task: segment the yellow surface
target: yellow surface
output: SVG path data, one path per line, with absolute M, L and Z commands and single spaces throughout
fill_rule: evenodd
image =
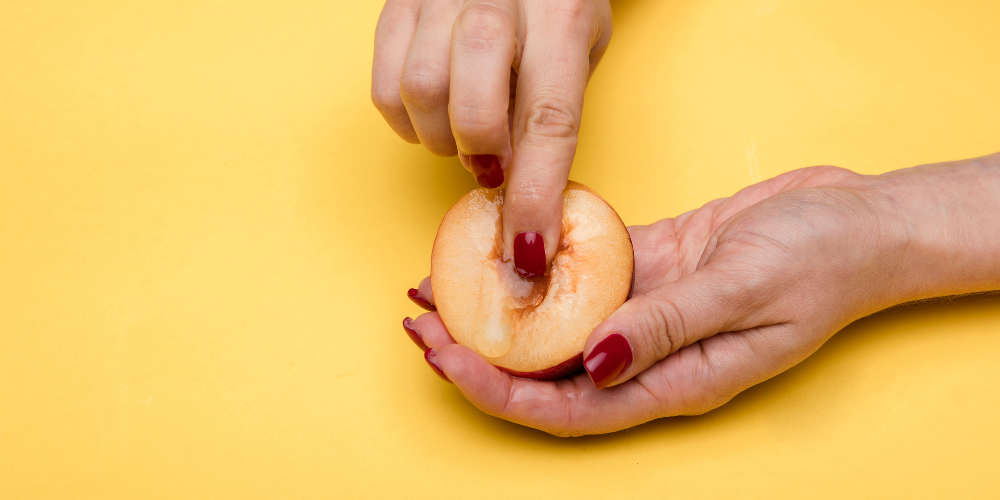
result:
M 1000 388 L 1000 300 L 980 297 L 893 310 L 850 326 L 803 364 L 704 416 L 663 420 L 612 436 L 568 440 L 555 438 L 482 415 L 433 374 L 400 328 L 401 318 L 419 312 L 403 295 L 425 275 L 436 224 L 450 205 L 474 184 L 455 159 L 439 159 L 394 137 L 368 101 L 369 69 L 378 1 L 103 1 L 49 2 L 4 0 L 0 5 L 0 498 L 513 498 L 982 497 L 1000 492 Z M 572 176 L 598 190 L 634 225 L 677 214 L 763 178 L 801 166 L 828 162 L 868 173 L 1000 151 L 1000 3 L 995 1 L 747 0 L 618 0 L 615 39 L 588 92 L 580 150 Z

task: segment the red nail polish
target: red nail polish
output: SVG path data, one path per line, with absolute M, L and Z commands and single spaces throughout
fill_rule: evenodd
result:
M 437 356 L 437 352 L 433 349 L 427 349 L 424 354 L 425 359 L 434 372 L 444 380 L 450 383 L 451 382 L 441 369 L 432 361 Z
M 584 361 L 584 366 L 598 390 L 604 388 L 611 383 L 632 364 L 633 360 L 632 350 L 629 343 L 625 337 L 617 333 L 608 336 L 598 344 Z
M 495 188 L 501 186 L 505 180 L 499 158 L 494 155 L 470 155 L 470 161 L 472 172 L 476 179 L 479 185 L 485 188 Z
M 428 311 L 437 311 L 436 306 L 432 305 L 425 299 L 419 296 L 419 290 L 412 288 L 408 290 L 407 295 L 409 299 L 422 308 Z
M 406 317 L 403 321 L 403 327 L 409 337 L 422 351 L 426 351 L 428 348 L 423 341 L 419 333 L 413 329 L 412 325 L 413 321 L 410 317 Z
M 524 278 L 527 278 L 544 275 L 546 268 L 544 242 L 542 236 L 538 233 L 534 232 L 518 233 L 514 240 L 513 248 L 515 268 L 519 275 Z

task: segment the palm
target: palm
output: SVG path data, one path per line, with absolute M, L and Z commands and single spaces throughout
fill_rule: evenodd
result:
M 451 378 L 467 398 L 484 412 L 558 435 L 574 435 L 610 432 L 669 415 L 702 413 L 723 404 L 739 392 L 790 367 L 815 350 L 828 337 L 829 324 L 816 329 L 819 334 L 789 340 L 790 321 L 770 320 L 749 323 L 744 327 L 698 340 L 677 339 L 659 361 L 626 382 L 598 391 L 585 373 L 561 381 L 547 382 L 515 379 L 495 368 L 472 351 L 453 343 L 436 313 L 428 313 L 416 321 L 427 344 L 449 359 Z M 649 225 L 629 227 L 635 251 L 636 278 L 633 299 L 622 308 L 644 303 L 673 284 L 711 262 L 713 272 L 722 277 L 718 286 L 753 275 L 767 275 L 787 265 L 782 259 L 794 259 L 780 236 L 785 229 L 776 225 L 758 202 L 769 197 L 781 204 L 779 194 L 799 188 L 852 183 L 857 175 L 838 169 L 818 168 L 793 172 L 750 187 L 729 198 L 713 201 L 694 211 Z M 740 230 L 719 230 L 736 219 L 744 222 Z

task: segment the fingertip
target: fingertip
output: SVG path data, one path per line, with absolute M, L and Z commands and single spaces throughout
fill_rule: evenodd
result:
M 563 192 L 565 188 L 566 180 L 551 180 L 545 183 L 524 180 L 524 176 L 512 170 L 505 192 L 503 212 L 504 244 L 524 270 L 533 275 L 545 274 L 558 249 L 562 231 Z
M 420 141 L 412 125 L 407 116 L 407 121 L 398 127 L 391 124 L 390 125 L 397 134 L 406 142 L 413 145 L 419 145 Z
M 429 312 L 418 317 L 409 324 L 411 328 L 416 331 L 423 342 L 426 346 L 439 349 L 447 345 L 456 343 L 450 335 L 441 319 L 439 314 L 435 312 Z
M 422 350 L 428 349 L 423 340 L 419 332 L 414 329 L 413 319 L 409 317 L 405 317 L 403 321 L 402 325 L 404 329 L 408 336 L 415 345 Z
M 534 232 L 521 232 L 516 235 L 513 242 L 513 249 L 515 269 L 522 278 L 530 278 L 545 275 L 547 267 L 544 238 L 540 233 Z
M 616 381 L 622 373 L 626 372 L 633 362 L 634 356 L 631 344 L 624 335 L 617 333 L 612 333 L 596 344 L 584 360 L 584 367 L 597 389 L 601 389 L 610 385 Z
M 421 296 L 418 289 L 410 288 L 407 292 L 407 296 L 413 303 L 422 308 L 428 311 L 437 311 L 436 307 L 432 304 L 426 299 Z
M 433 349 L 427 349 L 424 354 L 425 360 L 430 367 L 434 373 L 447 382 L 451 383 L 451 381 L 441 368 L 437 365 L 435 361 L 439 353 Z
M 413 125 L 402 101 L 398 95 L 398 91 L 393 95 L 382 89 L 372 87 L 372 102 L 383 118 L 393 131 L 406 142 L 412 144 L 421 144 Z
M 419 296 L 423 297 L 426 301 L 432 305 L 436 305 L 433 294 L 430 275 L 421 280 L 417 288 L 419 293 Z
M 636 305 L 643 301 L 641 300 L 627 301 L 623 304 L 593 330 L 586 343 L 583 354 L 584 358 L 584 369 L 596 387 L 600 389 L 617 385 L 627 381 L 637 373 L 631 373 L 642 370 L 636 367 L 637 358 L 642 365 L 645 346 L 641 340 L 634 338 L 633 323 L 638 310 Z

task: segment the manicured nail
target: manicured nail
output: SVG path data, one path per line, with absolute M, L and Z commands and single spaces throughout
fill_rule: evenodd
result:
M 629 343 L 625 337 L 617 333 L 608 336 L 598 344 L 584 361 L 584 365 L 593 382 L 598 389 L 604 388 L 611 383 L 633 363 L 633 357 L 632 350 Z
M 435 311 L 438 309 L 432 304 L 431 304 L 425 299 L 419 296 L 419 290 L 412 288 L 408 290 L 407 295 L 409 299 L 422 308 L 428 311 Z
M 403 321 L 403 327 L 409 337 L 422 351 L 426 351 L 428 348 L 423 341 L 419 333 L 413 329 L 412 325 L 413 321 L 410 317 L 406 317 Z
M 539 233 L 533 232 L 527 232 L 516 234 L 513 245 L 515 268 L 519 275 L 524 278 L 544 275 L 546 268 L 544 242 L 542 237 Z
M 451 382 L 441 369 L 434 363 L 433 359 L 437 356 L 437 352 L 433 349 L 427 349 L 424 354 L 425 359 L 435 373 L 439 376 L 444 380 L 450 383 Z
M 470 155 L 470 161 L 472 172 L 476 179 L 479 185 L 485 188 L 496 188 L 503 184 L 504 177 L 499 158 L 494 155 Z

